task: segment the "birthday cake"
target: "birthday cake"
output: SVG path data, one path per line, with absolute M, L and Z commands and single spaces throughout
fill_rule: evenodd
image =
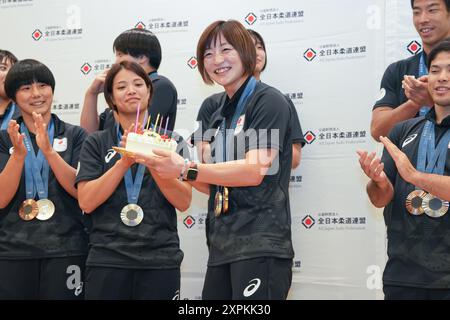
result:
M 177 144 L 175 140 L 165 135 L 161 135 L 153 131 L 149 130 L 144 130 L 143 132 L 139 133 L 132 132 L 128 133 L 125 150 L 136 153 L 140 153 L 149 155 L 153 154 L 152 149 L 159 149 L 169 151 L 175 151 L 177 147 Z

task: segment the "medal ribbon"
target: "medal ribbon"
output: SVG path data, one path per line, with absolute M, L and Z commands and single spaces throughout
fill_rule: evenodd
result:
M 21 128 L 21 132 L 25 133 L 24 143 L 27 150 L 27 154 L 25 160 L 25 173 L 26 195 L 26 199 L 34 199 L 37 192 L 39 199 L 48 199 L 48 193 L 49 165 L 40 149 L 36 157 L 33 145 L 31 141 L 28 129 L 22 121 Z M 53 145 L 54 133 L 54 124 L 52 119 L 51 119 L 47 129 L 51 145 Z
M 158 77 L 158 73 L 156 72 L 152 72 L 154 73 L 149 74 L 149 78 L 150 78 L 152 82 Z
M 239 118 L 244 111 L 246 107 L 248 98 L 252 95 L 256 86 L 257 82 L 255 78 L 251 77 L 244 90 L 239 100 L 231 122 L 230 128 L 231 130 L 226 131 L 226 119 L 224 118 L 221 124 L 220 128 L 220 132 L 222 136 L 223 140 L 223 150 L 218 150 L 219 156 L 222 152 L 222 156 L 223 162 L 230 161 L 232 156 L 232 152 L 227 152 L 227 147 L 231 142 L 234 137 L 234 131 L 237 125 L 237 122 Z
M 255 78 L 251 77 L 246 86 L 239 100 L 230 125 L 230 130 L 226 131 L 226 119 L 224 118 L 221 124 L 220 129 L 220 134 L 222 135 L 223 141 L 222 150 L 219 148 L 220 144 L 218 144 L 216 160 L 222 158 L 222 161 L 215 161 L 218 162 L 225 162 L 231 160 L 233 152 L 227 152 L 227 150 L 232 148 L 227 148 L 227 146 L 231 144 L 232 139 L 234 139 L 234 132 L 237 125 L 237 122 L 240 116 L 244 111 L 246 107 L 248 98 L 252 95 L 256 86 L 257 82 Z M 223 186 L 218 186 L 219 192 L 222 193 L 223 191 Z M 222 157 L 219 156 L 222 154 Z
M 417 170 L 427 173 L 433 173 L 443 175 L 445 167 L 446 161 L 446 155 L 450 141 L 450 131 L 448 129 L 437 145 L 435 145 L 435 126 L 431 121 L 427 121 L 424 127 L 419 144 L 417 166 Z
M 425 54 L 423 50 L 420 57 L 419 67 L 419 71 L 418 74 L 419 78 L 425 75 L 428 75 L 428 70 L 425 63 Z M 430 109 L 432 107 L 426 106 L 422 106 L 419 112 L 419 113 L 420 116 L 424 116 Z
M 15 111 L 16 107 L 15 103 L 12 103 L 8 111 L 3 120 L 2 124 L 0 128 L 0 130 L 6 130 L 8 127 L 9 123 L 12 118 Z
M 131 168 L 128 169 L 124 177 L 128 203 L 131 204 L 137 204 L 144 176 L 145 166 L 141 164 L 138 164 L 138 169 L 135 178 L 133 183 L 133 181 Z M 118 123 L 117 126 L 116 124 L 118 141 L 117 145 L 119 145 L 122 137 L 122 133 L 120 131 Z

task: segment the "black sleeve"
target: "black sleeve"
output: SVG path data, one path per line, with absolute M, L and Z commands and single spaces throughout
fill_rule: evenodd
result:
M 398 62 L 391 64 L 386 70 L 384 74 L 381 82 L 380 91 L 380 96 L 378 100 L 374 105 L 373 109 L 383 106 L 388 106 L 394 108 L 398 107 L 401 103 L 400 98 L 398 95 L 402 81 L 398 66 Z
M 87 137 L 88 136 L 86 132 L 83 128 L 76 126 L 74 127 L 73 142 L 73 151 L 70 165 L 75 168 L 77 168 L 79 161 L 81 151 L 83 144 Z
M 306 144 L 300 123 L 297 111 L 294 104 L 293 105 L 292 100 L 286 97 L 287 100 L 291 108 L 291 116 L 292 114 L 291 121 L 291 131 L 292 143 L 295 144 L 299 144 L 303 147 Z
M 177 113 L 177 109 L 178 97 L 177 90 L 174 88 L 173 87 L 172 94 L 172 106 L 170 110 L 168 128 L 171 128 L 173 131 L 175 128 L 176 119 Z
M 397 174 L 397 168 L 395 163 L 386 148 L 384 148 L 381 160 L 384 165 L 384 171 L 393 186 L 395 186 L 395 182 Z M 395 144 L 401 150 L 401 139 L 403 128 L 403 123 L 398 123 L 400 124 L 395 125 L 388 135 L 388 137 L 394 145 Z
M 104 130 L 114 126 L 115 122 L 115 121 L 112 109 L 108 108 L 107 108 L 100 114 L 99 119 L 99 130 Z
M 154 92 L 149 109 L 149 111 L 152 116 L 152 124 L 155 121 L 158 114 L 165 115 L 169 115 L 169 122 L 167 128 L 169 131 L 173 131 L 175 124 L 177 112 L 177 98 L 178 100 L 177 92 L 174 86 L 169 83 L 164 79 L 160 79 L 160 80 L 153 82 L 154 88 Z M 165 122 L 161 126 L 165 128 Z
M 82 181 L 90 180 L 94 180 L 102 176 L 103 172 L 103 163 L 101 157 L 100 151 L 101 149 L 98 142 L 98 136 L 95 132 L 94 134 L 89 135 L 83 144 L 81 150 L 75 183 L 76 184 Z
M 250 122 L 246 126 L 246 148 L 245 152 L 256 149 L 277 149 L 282 153 L 285 138 L 290 125 L 291 113 L 290 107 L 285 98 L 281 93 L 272 90 L 259 97 L 252 111 Z M 276 137 L 278 132 L 278 138 Z
M 11 147 L 9 136 L 6 130 L 2 130 L 4 131 L 0 131 L 0 173 L 6 167 L 8 160 L 9 162 L 10 155 L 9 151 Z

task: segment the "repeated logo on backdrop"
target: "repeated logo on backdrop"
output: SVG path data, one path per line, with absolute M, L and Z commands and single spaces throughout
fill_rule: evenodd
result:
M 91 73 L 92 72 L 96 75 L 101 73 L 110 68 L 114 62 L 113 60 L 109 59 L 97 59 L 92 62 L 83 62 L 81 65 L 80 70 L 82 74 L 87 75 Z
M 278 8 L 265 8 L 258 11 L 250 12 L 244 17 L 244 20 L 247 25 L 250 26 L 257 24 L 261 26 L 266 25 L 280 24 L 295 23 L 304 23 L 304 10 L 297 8 L 291 8 L 287 10 Z
M 4 9 L 22 7 L 28 7 L 34 5 L 34 0 L 0 0 L 0 9 Z
M 75 102 L 62 101 L 62 102 L 58 101 L 55 99 L 53 100 L 52 109 L 52 113 L 61 114 L 72 114 L 70 113 L 79 114 L 81 111 L 81 104 L 79 101 Z
M 367 142 L 368 136 L 367 130 L 363 129 L 346 129 L 346 130 L 338 128 L 320 128 L 314 131 L 309 130 L 304 133 L 304 137 L 307 143 L 307 144 L 311 144 L 316 143 L 320 145 L 327 146 L 341 145 L 348 144 L 362 144 Z
M 303 92 L 299 91 L 300 92 L 296 92 L 284 93 L 284 95 L 292 101 L 295 105 L 299 105 L 303 104 Z
M 188 215 L 183 218 L 182 219 L 184 225 L 187 229 L 198 230 L 204 230 L 205 228 L 205 223 L 207 215 L 206 211 L 205 213 L 192 214 Z
M 49 41 L 72 40 L 77 40 L 82 38 L 83 32 L 83 28 L 69 28 L 58 26 L 48 26 L 42 29 L 40 28 L 35 29 L 31 34 L 32 39 L 36 41 Z
M 422 45 L 418 42 L 416 40 L 412 40 L 407 46 L 407 51 L 413 55 L 414 55 L 420 52 L 422 48 Z
M 146 29 L 151 31 L 155 33 L 162 33 L 183 32 L 187 32 L 189 27 L 190 23 L 189 19 L 185 17 L 176 19 L 171 19 L 160 17 L 155 18 L 150 18 L 147 20 L 143 20 L 137 21 L 134 27 L 137 28 Z
M 191 69 L 195 69 L 197 67 L 198 63 L 197 57 L 193 56 L 192 57 L 188 59 L 187 64 Z
M 333 212 L 323 212 L 315 214 L 306 214 L 303 216 L 297 216 L 293 218 L 293 225 L 299 225 L 303 226 L 303 229 L 311 230 L 326 231 L 357 230 L 365 230 L 367 227 L 367 218 L 363 216 L 355 216 L 343 215 L 339 213 Z
M 333 43 L 329 44 L 320 45 L 315 48 L 311 47 L 307 48 L 302 51 L 302 55 L 305 60 L 309 62 L 316 61 L 326 62 L 337 61 L 362 58 L 366 57 L 367 53 L 367 45 L 363 44 L 359 44 L 345 45 Z

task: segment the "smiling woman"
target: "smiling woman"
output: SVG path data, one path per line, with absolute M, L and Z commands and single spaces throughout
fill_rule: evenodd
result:
M 165 178 L 179 177 L 190 182 L 193 186 L 209 195 L 206 225 L 209 253 L 208 266 L 202 294 L 202 299 L 286 299 L 291 284 L 293 249 L 292 245 L 288 189 L 292 156 L 292 136 L 290 128 L 292 109 L 282 94 L 276 89 L 256 80 L 252 75 L 256 64 L 255 44 L 249 32 L 236 20 L 212 22 L 203 32 L 197 45 L 198 69 L 206 84 L 217 83 L 224 88 L 226 95 L 219 109 L 212 115 L 210 128 L 217 128 L 217 135 L 211 145 L 211 163 L 199 163 L 183 159 L 175 153 L 153 151 L 158 156 L 140 156 L 137 161 L 148 165 Z
M 92 222 L 92 229 L 90 235 L 90 247 L 87 262 L 87 272 L 88 284 L 86 294 L 86 299 L 171 299 L 179 295 L 180 283 L 180 266 L 183 256 L 178 239 L 176 208 L 182 211 L 188 209 L 191 199 L 191 188 L 189 184 L 175 179 L 161 179 L 156 171 L 141 164 L 136 164 L 133 158 L 126 154 L 122 156 L 111 149 L 120 143 L 122 136 L 127 136 L 127 130 L 134 125 L 135 131 L 138 123 L 144 124 L 145 114 L 153 93 L 152 83 L 148 75 L 139 64 L 129 61 L 123 61 L 112 66 L 105 78 L 105 99 L 119 121 L 115 126 L 92 134 L 83 145 L 79 170 L 76 181 L 78 185 L 80 207 L 88 214 Z
M 55 80 L 51 71 L 43 64 L 35 60 L 27 59 L 16 63 L 9 71 L 5 81 L 5 90 L 9 98 L 16 103 L 21 112 L 22 116 L 9 121 L 7 131 L 0 131 L 0 189 L 2 193 L 0 200 L 0 299 L 83 299 L 81 279 L 87 251 L 87 237 L 83 223 L 84 219 L 76 200 L 77 194 L 74 185 L 79 153 L 86 134 L 80 127 L 67 124 L 51 113 L 51 109 Z M 78 271 L 77 281 L 74 286 L 68 286 L 67 274 L 69 267 Z

